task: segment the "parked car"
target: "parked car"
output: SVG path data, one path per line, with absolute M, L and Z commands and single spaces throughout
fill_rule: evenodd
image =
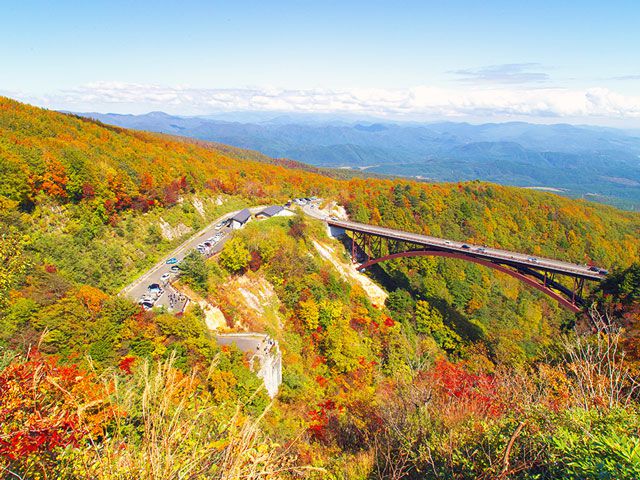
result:
M 171 265 L 177 264 L 179 262 L 177 258 L 173 257 L 171 258 L 169 258 L 166 262 L 166 264 Z
M 166 283 L 169 279 L 170 277 L 170 273 L 164 273 L 161 277 L 161 281 Z
M 174 273 L 179 273 L 180 271 L 180 267 L 177 265 L 173 265 L 175 266 L 170 267 L 171 272 Z
M 143 308 L 143 309 L 147 311 L 153 308 L 153 303 L 152 303 L 148 301 L 144 301 L 139 303 Z
M 161 293 L 162 291 L 162 287 L 157 283 L 153 283 L 148 286 L 148 291 L 151 293 Z

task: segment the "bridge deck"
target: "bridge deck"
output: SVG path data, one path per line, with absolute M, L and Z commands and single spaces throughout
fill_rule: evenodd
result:
M 589 266 L 510 251 L 476 245 L 387 228 L 354 222 L 327 218 L 326 221 L 328 225 L 346 230 L 369 234 L 411 243 L 421 247 L 443 251 L 453 252 L 502 264 L 555 273 L 592 280 L 602 280 L 606 275 L 590 270 Z M 470 248 L 463 248 L 464 244 Z

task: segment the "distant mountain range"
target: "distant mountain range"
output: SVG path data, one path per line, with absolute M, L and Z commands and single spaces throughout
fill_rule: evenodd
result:
M 145 115 L 130 115 L 87 113 L 80 114 L 108 124 L 190 137 L 256 150 L 273 157 L 285 157 L 318 166 L 359 169 L 374 173 L 408 176 L 420 179 L 451 181 L 479 179 L 504 184 L 550 190 L 572 197 L 581 197 L 634 210 L 640 210 L 640 133 L 609 128 L 563 124 L 543 125 L 518 122 L 476 125 L 450 122 L 423 124 L 406 123 L 364 122 L 290 115 L 266 119 L 264 115 L 253 121 L 233 121 L 212 117 L 182 117 L 153 112 Z

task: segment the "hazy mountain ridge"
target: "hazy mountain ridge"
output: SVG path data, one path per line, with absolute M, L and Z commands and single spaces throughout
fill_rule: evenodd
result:
M 323 167 L 366 167 L 369 172 L 409 176 L 447 181 L 478 179 L 520 186 L 540 186 L 560 189 L 570 196 L 595 199 L 630 209 L 640 209 L 640 138 L 624 131 L 611 128 L 562 124 L 542 125 L 517 122 L 478 125 L 448 122 L 428 124 L 332 121 L 304 117 L 284 116 L 252 123 L 246 123 L 198 117 L 180 117 L 157 112 L 142 115 L 127 115 L 88 113 L 83 115 L 119 126 L 186 136 L 256 150 L 273 157 L 285 157 Z

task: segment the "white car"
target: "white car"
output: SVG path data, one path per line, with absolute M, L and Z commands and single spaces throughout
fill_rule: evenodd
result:
M 139 303 L 143 308 L 146 311 L 151 310 L 149 309 L 153 308 L 153 303 L 145 301 Z
M 170 273 L 164 273 L 160 278 L 160 279 L 162 282 L 166 282 L 168 281 L 170 277 Z

